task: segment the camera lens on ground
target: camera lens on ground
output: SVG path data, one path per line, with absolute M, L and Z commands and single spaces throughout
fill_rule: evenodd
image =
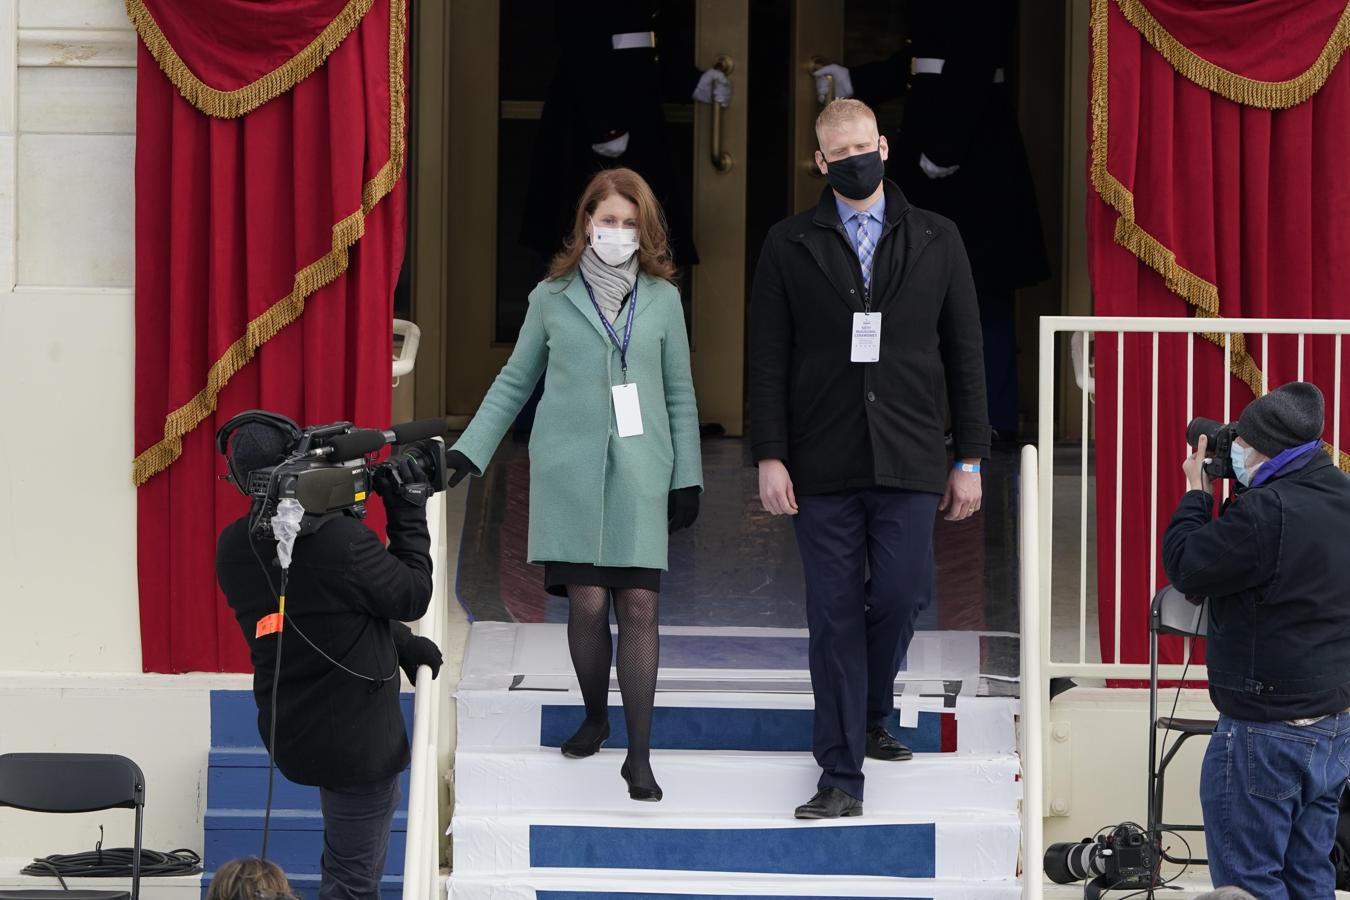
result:
M 1099 855 L 1102 848 L 1099 844 L 1088 840 L 1076 843 L 1064 842 L 1051 844 L 1045 851 L 1044 860 L 1044 869 L 1048 877 L 1057 884 L 1067 884 L 1101 875 L 1104 870 L 1101 864 Z

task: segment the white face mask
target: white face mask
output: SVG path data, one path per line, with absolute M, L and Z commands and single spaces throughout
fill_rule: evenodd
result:
M 611 266 L 618 266 L 624 264 L 638 250 L 639 244 L 637 229 L 615 229 L 597 227 L 592 218 L 590 245 L 603 262 Z

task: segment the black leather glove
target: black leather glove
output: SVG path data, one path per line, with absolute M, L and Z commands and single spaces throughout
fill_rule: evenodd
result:
M 471 474 L 478 474 L 476 467 L 462 452 L 453 449 L 446 452 L 445 456 L 447 472 L 447 486 L 451 488 L 455 487 L 466 477 Z
M 408 456 L 399 456 L 378 467 L 372 479 L 374 489 L 384 500 L 387 506 L 400 504 L 408 506 L 424 507 L 432 492 L 428 477 L 419 464 Z
M 670 533 L 692 526 L 698 517 L 700 502 L 700 488 L 696 486 L 691 486 L 670 491 L 668 503 L 668 516 Z
M 413 636 L 399 647 L 399 665 L 407 676 L 415 685 L 418 666 L 425 665 L 431 667 L 433 680 L 438 675 L 443 659 L 440 649 L 431 639 L 420 636 Z

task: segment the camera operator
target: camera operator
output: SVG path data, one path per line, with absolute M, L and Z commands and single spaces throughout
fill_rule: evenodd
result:
M 281 772 L 292 782 L 319 787 L 325 834 L 319 897 L 323 900 L 377 900 L 392 819 L 400 798 L 399 777 L 411 759 L 400 703 L 400 667 L 413 679 L 419 664 L 439 670 L 442 655 L 432 640 L 415 636 L 404 623 L 423 616 L 432 595 L 430 540 L 423 506 L 406 499 L 394 479 L 375 477 L 373 488 L 384 498 L 388 522 L 388 550 L 365 524 L 346 512 L 327 515 L 300 531 L 285 578 L 287 609 L 283 622 L 276 615 L 283 576 L 275 539 L 260 537 L 251 527 L 258 509 L 225 527 L 219 538 L 216 559 L 218 581 L 250 647 L 259 730 Z M 247 484 L 250 473 L 283 462 L 296 444 L 294 435 L 271 421 L 249 421 L 224 435 L 232 471 Z M 405 485 L 427 481 L 417 464 L 403 458 L 399 473 Z M 276 671 L 278 642 L 285 634 L 279 675 Z
M 1192 598 L 1209 598 L 1207 657 L 1211 699 L 1221 714 L 1203 761 L 1200 790 L 1212 883 L 1239 887 L 1264 900 L 1333 897 L 1336 876 L 1329 858 L 1338 822 L 1338 800 L 1350 772 L 1350 573 L 1345 561 L 1350 524 L 1350 481 L 1322 450 L 1324 413 L 1322 393 L 1312 384 L 1296 381 L 1255 400 L 1242 412 L 1230 450 L 1234 474 L 1242 487 L 1216 520 L 1211 485 L 1205 462 L 1208 440 L 1202 436 L 1183 465 L 1188 487 L 1163 538 L 1163 564 L 1172 585 Z

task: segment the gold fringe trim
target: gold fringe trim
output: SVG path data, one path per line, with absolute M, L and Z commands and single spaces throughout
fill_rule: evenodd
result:
M 1127 20 L 1181 75 L 1210 91 L 1242 105 L 1272 110 L 1288 108 L 1306 101 L 1322 87 L 1350 44 L 1350 2 L 1346 6 L 1325 46 L 1313 64 L 1298 76 L 1279 82 L 1262 81 L 1245 77 L 1205 60 L 1184 46 L 1161 25 L 1148 10 L 1142 0 L 1117 0 L 1117 4 Z
M 1160 275 L 1169 289 L 1195 307 L 1196 318 L 1221 318 L 1217 285 L 1178 264 L 1175 253 L 1139 226 L 1135 218 L 1134 197 L 1128 188 L 1110 173 L 1107 166 L 1109 121 L 1108 40 L 1109 0 L 1092 0 L 1091 28 L 1092 38 L 1091 117 L 1092 127 L 1090 175 L 1093 186 L 1102 198 L 1119 215 L 1114 230 L 1115 241 Z M 1265 393 L 1263 374 L 1248 350 L 1245 335 L 1214 332 L 1201 335 L 1220 348 L 1230 348 L 1230 372 L 1247 385 L 1255 397 Z M 1335 460 L 1341 469 L 1350 472 L 1350 455 L 1341 450 Z M 1123 6 L 1135 0 L 1115 0 Z M 1343 15 L 1341 25 L 1348 20 Z
M 215 411 L 219 394 L 232 376 L 245 366 L 261 346 L 301 316 L 306 298 L 336 279 L 347 269 L 350 249 L 364 234 L 365 220 L 377 203 L 392 191 L 402 172 L 405 160 L 404 57 L 406 17 L 405 0 L 391 0 L 389 62 L 390 104 L 390 158 L 371 180 L 363 184 L 361 208 L 332 226 L 332 250 L 296 273 L 292 291 L 248 323 L 245 331 L 208 370 L 206 386 L 185 404 L 170 412 L 165 419 L 164 438 L 137 456 L 133 463 L 133 482 L 138 487 L 169 466 L 181 455 L 182 439 Z
M 373 4 L 373 0 L 350 0 L 338 15 L 299 53 L 275 69 L 247 85 L 232 91 L 220 91 L 205 84 L 192 72 L 168 41 L 142 0 L 125 0 L 127 14 L 144 44 L 169 79 L 184 98 L 200 111 L 215 118 L 229 119 L 241 117 L 289 90 L 314 72 L 357 26 Z

